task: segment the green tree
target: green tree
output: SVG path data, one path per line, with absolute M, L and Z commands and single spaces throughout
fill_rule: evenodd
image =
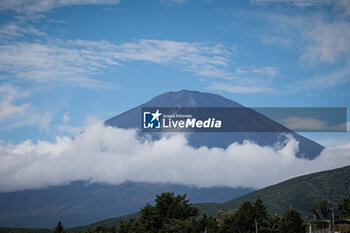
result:
M 155 205 L 146 204 L 146 206 L 140 210 L 140 216 L 139 220 L 131 220 L 127 222 L 120 224 L 117 232 L 125 233 L 138 232 L 150 232 L 154 233 L 159 232 L 185 232 L 192 227 L 191 218 L 199 216 L 199 211 L 197 207 L 192 206 L 186 198 L 186 195 L 179 195 L 175 196 L 173 192 L 168 192 L 156 196 Z
M 339 214 L 341 218 L 345 218 L 350 217 L 350 198 L 344 198 L 341 203 L 338 204 L 338 206 Z
M 62 225 L 61 221 L 59 221 L 53 232 L 56 233 L 60 233 L 65 232 L 64 229 L 63 225 Z
M 118 226 L 117 228 L 117 232 L 120 233 L 131 233 L 146 232 L 145 228 L 140 224 L 138 220 L 134 219 L 131 219 L 125 222 L 121 221 Z
M 219 232 L 222 233 L 231 232 L 235 232 L 236 228 L 235 222 L 235 218 L 237 211 L 230 210 L 228 211 L 220 210 L 216 219 L 217 224 L 219 228 Z
M 273 214 L 269 214 L 268 216 L 267 223 L 267 228 L 263 230 L 266 232 L 277 232 L 279 231 L 281 219 L 280 218 L 277 214 L 271 215 Z
M 298 211 L 295 210 L 291 207 L 290 207 L 286 209 L 283 217 L 281 220 L 279 230 L 280 233 L 304 233 L 305 231 L 305 227 L 303 226 L 303 222 Z
M 248 201 L 243 203 L 239 209 L 234 217 L 233 225 L 231 226 L 231 230 L 235 232 L 254 232 L 255 230 L 255 218 L 256 216 L 254 207 L 252 203 Z
M 329 200 L 322 200 L 322 201 L 316 204 L 314 208 L 309 209 L 309 212 L 313 215 L 315 215 L 317 219 L 329 219 L 330 217 L 331 211 L 332 213 L 332 207 L 333 209 L 334 205 L 333 203 L 328 201 Z
M 99 226 L 97 226 L 93 231 L 93 233 L 115 233 L 116 231 L 116 226 L 108 227 L 101 225 Z
M 207 231 L 208 232 L 218 232 L 219 230 L 217 222 L 215 217 L 210 216 L 208 217 L 207 215 L 203 215 L 201 219 L 198 222 L 198 228 L 199 232 L 205 232 L 206 229 Z
M 226 212 L 219 213 L 218 219 L 218 223 L 220 227 L 220 232 L 224 233 L 229 232 L 255 232 L 255 227 L 257 222 L 259 232 L 263 233 L 265 232 L 269 232 L 269 215 L 267 212 L 267 207 L 263 205 L 261 200 L 259 198 L 253 203 L 248 201 L 243 203 L 236 213 L 232 212 Z
M 258 198 L 254 203 L 246 202 L 242 204 L 235 217 L 235 227 L 238 232 L 255 232 L 255 227 L 257 222 L 257 225 L 259 232 L 267 232 L 268 226 L 268 218 L 267 207 L 262 204 L 262 200 Z

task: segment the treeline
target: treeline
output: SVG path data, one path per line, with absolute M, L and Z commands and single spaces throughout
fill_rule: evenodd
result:
M 174 233 L 200 233 L 204 232 L 209 233 L 213 232 L 218 233 L 233 233 L 231 232 L 244 233 L 256 232 L 263 233 L 306 233 L 306 224 L 302 219 L 298 211 L 291 207 L 287 208 L 282 216 L 268 213 L 267 208 L 259 198 L 254 202 L 244 202 L 238 210 L 221 210 L 216 217 L 204 215 L 200 217 L 199 209 L 188 202 L 185 195 L 177 195 L 167 192 L 157 196 L 154 205 L 148 204 L 140 210 L 140 217 L 137 219 L 132 219 L 122 222 L 111 227 L 99 226 L 94 229 L 84 230 L 76 230 L 75 233 Z M 334 204 L 326 200 L 324 200 L 310 209 L 310 219 L 330 219 L 330 215 L 335 208 Z M 337 217 L 345 218 L 350 216 L 350 198 L 346 198 L 338 205 L 337 212 Z M 64 229 L 60 221 L 53 231 L 54 233 L 71 232 Z
M 178 232 L 183 233 L 206 232 L 216 232 L 220 233 L 233 232 L 255 232 L 257 227 L 258 232 L 265 232 L 304 233 L 305 231 L 302 220 L 298 212 L 292 208 L 288 208 L 281 219 L 278 215 L 272 215 L 267 212 L 267 207 L 263 205 L 261 200 L 257 199 L 254 203 L 248 202 L 243 203 L 237 211 L 220 211 L 217 217 L 207 216 L 205 215 L 199 218 L 199 213 L 198 209 L 190 204 L 185 195 L 179 195 L 175 196 L 174 193 L 163 193 L 156 198 L 154 207 L 148 204 L 141 210 L 139 219 L 133 219 L 126 222 L 121 222 L 116 230 L 117 233 L 152 232 L 167 233 Z

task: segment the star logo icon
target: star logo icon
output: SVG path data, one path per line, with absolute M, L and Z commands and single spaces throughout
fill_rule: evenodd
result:
M 156 109 L 158 110 L 154 113 L 151 113 L 152 117 L 151 123 L 152 122 L 155 120 L 159 121 L 159 116 L 163 115 L 161 114 L 163 113 L 159 113 L 159 109 Z

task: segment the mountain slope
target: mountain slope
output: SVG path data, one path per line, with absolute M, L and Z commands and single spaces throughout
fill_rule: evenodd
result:
M 247 133 L 241 132 L 219 132 L 211 133 L 207 132 L 203 133 L 189 133 L 187 137 L 190 145 L 195 147 L 206 146 L 210 148 L 215 147 L 225 148 L 234 142 L 242 142 L 245 140 L 251 140 L 262 146 L 270 145 L 271 146 L 278 142 L 283 142 L 286 138 L 284 134 L 280 133 L 288 131 L 295 138 L 299 141 L 299 146 L 300 150 L 296 156 L 312 159 L 319 155 L 324 148 L 315 142 L 287 129 L 268 118 L 252 110 L 251 112 L 243 117 L 232 119 L 239 124 L 245 124 L 245 127 L 249 127 L 249 125 L 256 126 L 271 130 L 273 132 L 251 132 Z M 225 98 L 219 95 L 194 91 L 183 90 L 176 92 L 169 92 L 162 94 L 143 104 L 116 116 L 106 121 L 106 125 L 122 128 L 139 128 L 141 124 L 141 111 L 142 107 L 243 107 L 239 103 Z M 160 133 L 152 133 L 148 135 L 156 139 L 163 135 Z
M 294 178 L 275 185 L 264 188 L 250 193 L 233 200 L 219 204 L 201 204 L 199 205 L 203 213 L 216 214 L 219 209 L 238 209 L 243 202 L 248 201 L 254 201 L 258 198 L 262 199 L 264 204 L 268 207 L 270 212 L 282 214 L 285 208 L 289 207 L 291 205 L 301 213 L 305 217 L 308 213 L 308 209 L 324 199 L 331 201 L 337 204 L 345 197 L 350 198 L 350 165 L 342 168 L 326 171 L 310 174 Z

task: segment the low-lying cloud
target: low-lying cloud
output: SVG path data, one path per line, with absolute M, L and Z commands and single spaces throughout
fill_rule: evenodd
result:
M 75 180 L 88 180 L 92 182 L 104 182 L 112 184 L 119 184 L 125 181 L 146 182 L 167 182 L 194 185 L 202 187 L 219 186 L 240 186 L 260 188 L 303 174 L 345 166 L 350 164 L 350 143 L 342 146 L 331 147 L 324 150 L 319 157 L 311 161 L 294 156 L 298 150 L 298 141 L 289 136 L 284 145 L 266 146 L 261 146 L 248 141 L 241 143 L 233 143 L 227 149 L 200 147 L 202 148 L 194 148 L 188 145 L 185 134 L 166 135 L 159 140 L 153 141 L 147 138 L 139 138 L 136 130 L 127 130 L 104 126 L 101 121 L 90 125 L 85 128 L 84 132 L 73 138 L 67 137 L 57 137 L 55 142 L 40 141 L 34 143 L 29 140 L 16 145 L 0 145 L 0 188 L 1 192 L 29 189 L 35 189 L 55 185 L 66 184 Z

